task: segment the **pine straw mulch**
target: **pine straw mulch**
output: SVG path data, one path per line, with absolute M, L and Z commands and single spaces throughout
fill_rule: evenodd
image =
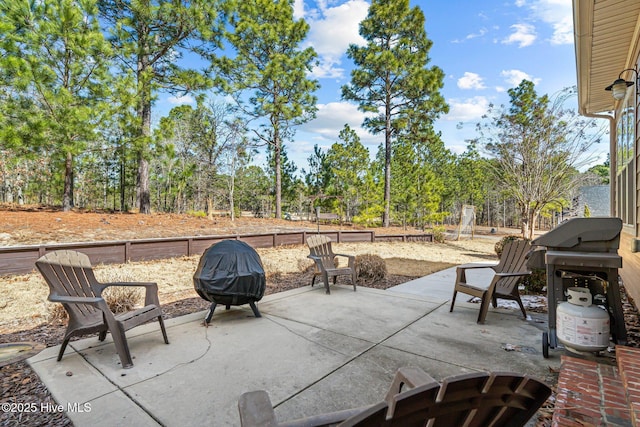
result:
M 0 368 L 0 388 L 1 392 L 0 403 L 15 403 L 30 404 L 35 403 L 39 408 L 41 404 L 56 404 L 49 391 L 25 361 L 19 361 Z M 63 412 L 35 411 L 37 412 L 7 413 L 0 413 L 0 422 L 2 426 L 40 426 L 44 425 L 56 427 L 73 425 L 70 420 Z M 34 328 L 3 335 L 4 342 L 13 342 L 30 341 L 44 343 L 47 347 L 58 345 L 62 340 L 66 326 L 64 322 L 44 323 Z M 176 300 L 162 306 L 166 319 L 209 309 L 210 303 L 198 297 L 193 297 L 193 292 L 185 291 L 182 296 L 176 295 Z M 640 323 L 638 319 L 638 311 L 633 304 L 629 302 L 622 287 L 622 298 L 628 337 L 628 346 L 640 348 Z M 271 278 L 272 285 L 267 288 L 266 294 L 283 291 L 299 287 L 301 283 L 309 283 L 311 279 L 311 271 L 300 273 L 279 275 Z M 538 413 L 536 427 L 546 427 L 551 425 L 554 405 L 555 385 L 554 392 Z M 417 278 L 397 275 L 388 275 L 384 281 L 358 283 L 362 286 L 384 289 Z

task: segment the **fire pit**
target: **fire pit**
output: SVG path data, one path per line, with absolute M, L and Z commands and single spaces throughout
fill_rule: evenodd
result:
M 262 317 L 255 304 L 263 297 L 266 285 L 265 273 L 259 256 L 255 250 L 244 242 L 237 240 L 225 240 L 215 244 L 206 250 L 200 259 L 198 267 L 194 275 L 194 287 L 199 296 L 212 303 L 205 319 L 206 325 L 210 322 L 217 304 L 224 304 L 228 310 L 231 305 L 240 305 L 249 304 L 256 317 Z

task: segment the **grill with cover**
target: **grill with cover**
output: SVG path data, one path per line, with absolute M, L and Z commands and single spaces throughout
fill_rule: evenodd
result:
M 261 316 L 255 304 L 263 297 L 266 285 L 265 273 L 259 256 L 255 250 L 246 243 L 238 240 L 224 240 L 209 247 L 202 256 L 193 278 L 195 289 L 199 296 L 212 303 L 205 319 L 205 324 L 210 322 L 217 304 L 224 304 L 228 310 L 231 305 L 238 305 L 249 304 L 256 318 Z
M 618 269 L 622 267 L 622 258 L 616 253 L 619 247 L 622 219 L 610 217 L 594 217 L 592 218 L 574 218 L 562 223 L 542 236 L 532 241 L 532 245 L 545 247 L 532 252 L 528 265 L 532 268 L 546 268 L 547 278 L 547 296 L 549 324 L 549 331 L 543 333 L 543 356 L 548 358 L 548 347 L 555 348 L 558 344 L 556 327 L 557 315 L 557 304 L 566 300 L 565 291 L 570 287 L 586 287 L 594 297 L 594 301 L 606 308 L 611 320 L 610 324 L 611 335 L 617 344 L 626 345 L 626 332 L 619 288 Z

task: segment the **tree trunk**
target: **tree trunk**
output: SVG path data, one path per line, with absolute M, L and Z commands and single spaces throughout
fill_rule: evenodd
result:
M 383 227 L 390 227 L 390 195 L 391 173 L 391 159 L 392 155 L 391 132 L 391 122 L 390 99 L 386 104 L 386 108 L 385 115 L 386 113 L 385 136 L 385 156 L 384 179 L 384 200 Z
M 139 190 L 138 194 L 139 212 L 143 214 L 151 214 L 150 206 L 149 173 L 149 164 L 147 160 L 143 158 L 141 153 L 139 158 L 138 177 L 138 186 Z
M 530 219 L 529 234 L 527 237 L 528 239 L 532 240 L 534 239 L 535 225 L 539 215 L 537 210 L 533 209 L 529 212 Z
M 213 220 L 213 200 L 212 196 L 208 195 L 207 198 L 207 216 L 209 220 Z
M 137 73 L 137 80 L 139 93 L 138 116 L 140 119 L 140 127 L 139 134 L 142 140 L 140 144 L 138 159 L 137 198 L 137 204 L 141 214 L 151 214 L 150 204 L 149 181 L 149 167 L 147 155 L 149 140 L 151 133 L 151 88 L 149 78 L 144 75 L 150 67 L 148 55 L 143 53 L 138 56 Z
M 5 187 L 5 199 L 4 201 L 8 203 L 13 203 L 14 199 L 12 187 L 10 182 L 6 182 L 6 180 L 4 185 Z
M 281 167 L 281 144 L 278 133 L 274 131 L 274 157 L 275 179 L 275 199 L 276 207 L 275 218 L 280 219 L 282 215 L 281 204 L 281 188 L 282 184 Z
M 530 207 L 526 204 L 521 204 L 521 230 L 523 238 L 528 238 L 530 231 L 531 224 L 530 223 Z
M 234 188 L 235 182 L 234 177 L 234 173 L 232 173 L 230 178 L 229 195 L 229 196 L 230 218 L 232 222 L 235 221 L 235 215 L 234 196 Z
M 123 147 L 123 153 L 122 158 L 120 162 L 120 183 L 119 181 L 120 189 L 120 212 L 126 211 L 125 186 L 126 182 L 125 171 L 124 144 Z
M 63 211 L 67 212 L 71 210 L 74 204 L 73 197 L 73 156 L 69 151 L 66 156 L 65 163 L 64 185 L 63 196 Z

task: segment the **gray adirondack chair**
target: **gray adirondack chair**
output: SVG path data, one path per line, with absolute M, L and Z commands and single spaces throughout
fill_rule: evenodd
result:
M 453 311 L 457 293 L 460 292 L 481 298 L 481 303 L 477 323 L 484 323 L 488 311 L 489 301 L 497 308 L 497 298 L 517 301 L 525 320 L 526 312 L 518 291 L 518 282 L 521 277 L 532 274 L 526 264 L 528 255 L 531 249 L 530 243 L 522 239 L 506 243 L 498 264 L 465 264 L 457 267 L 456 280 L 451 303 L 450 312 Z M 494 270 L 495 274 L 488 287 L 467 282 L 466 270 L 478 268 L 489 268 Z
M 333 252 L 330 238 L 323 235 L 312 235 L 306 240 L 310 251 L 308 258 L 312 259 L 315 263 L 315 270 L 311 285 L 314 285 L 316 277 L 322 276 L 325 285 L 326 293 L 330 295 L 330 289 L 329 278 L 333 278 L 333 283 L 335 284 L 338 276 L 344 275 L 351 276 L 354 291 L 356 291 L 356 282 L 357 276 L 355 266 L 355 255 L 337 254 Z M 339 267 L 336 262 L 336 257 L 342 257 L 347 259 L 348 263 L 347 267 Z
M 438 382 L 418 368 L 400 368 L 397 373 L 384 401 L 371 406 L 335 412 L 279 423 L 268 395 L 265 391 L 248 392 L 240 396 L 238 405 L 242 427 L 265 427 L 370 426 L 422 427 L 428 425 L 451 427 L 464 426 L 524 426 L 551 394 L 550 387 L 536 378 L 511 372 L 482 372 L 466 374 L 445 378 L 442 382 Z
M 61 250 L 48 253 L 37 260 L 35 264 L 50 287 L 49 301 L 61 303 L 70 317 L 57 360 L 61 360 L 70 338 L 74 336 L 97 333 L 100 341 L 105 339 L 107 331 L 111 332 L 123 368 L 131 368 L 133 364 L 125 334 L 127 330 L 153 319 L 158 319 L 165 343 L 169 344 L 162 316 L 156 283 L 131 282 L 99 283 L 95 277 L 89 258 L 86 254 L 69 250 Z M 121 314 L 113 314 L 101 294 L 109 286 L 139 286 L 145 288 L 145 306 L 141 308 Z

